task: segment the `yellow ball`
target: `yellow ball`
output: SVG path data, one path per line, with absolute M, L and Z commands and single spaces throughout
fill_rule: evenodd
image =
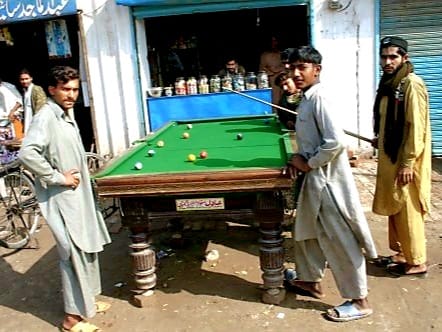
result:
M 192 162 L 196 160 L 196 156 L 193 154 L 189 154 L 187 157 L 188 161 L 191 161 Z
M 190 137 L 190 134 L 188 132 L 184 132 L 182 135 L 182 137 L 186 139 Z
M 164 145 L 164 141 L 160 140 L 157 142 L 157 146 L 159 147 L 163 147 Z

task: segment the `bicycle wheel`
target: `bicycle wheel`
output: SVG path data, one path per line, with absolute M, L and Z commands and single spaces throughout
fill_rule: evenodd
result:
M 33 182 L 25 173 L 20 171 L 7 174 L 0 179 L 0 244 L 5 247 L 13 249 L 18 249 L 23 247 L 29 242 L 30 238 L 37 228 L 40 215 L 40 211 L 36 197 Z
M 86 156 L 88 168 L 91 175 L 93 175 L 103 168 L 107 161 L 106 159 L 98 154 L 91 152 L 86 152 Z

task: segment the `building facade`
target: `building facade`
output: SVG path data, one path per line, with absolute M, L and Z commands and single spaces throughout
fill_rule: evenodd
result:
M 436 82 L 440 81 L 441 70 L 437 64 L 441 57 L 440 28 L 441 5 L 437 1 L 321 0 L 277 0 L 269 1 L 257 0 L 225 1 L 213 0 L 202 1 L 154 0 L 74 0 L 44 1 L 29 0 L 25 1 L 9 1 L 0 7 L 0 28 L 8 28 L 16 44 L 27 33 L 15 28 L 26 24 L 34 25 L 62 18 L 66 19 L 74 55 L 79 59 L 70 62 L 82 70 L 83 105 L 75 115 L 81 118 L 79 112 L 84 111 L 87 115 L 83 126 L 87 142 L 85 146 L 103 155 L 116 156 L 150 132 L 147 88 L 162 84 L 161 76 L 154 64 L 163 59 L 158 49 L 165 45 L 162 41 L 183 32 L 191 36 L 186 40 L 193 40 L 191 25 L 192 21 L 204 24 L 195 36 L 201 52 L 197 53 L 202 68 L 209 69 L 220 61 L 217 57 L 227 47 L 222 35 L 216 35 L 216 30 L 224 31 L 238 41 L 230 45 L 254 71 L 260 49 L 257 44 L 259 38 L 277 32 L 284 37 L 286 47 L 310 43 L 320 51 L 324 57 L 321 81 L 328 89 L 334 101 L 338 103 L 343 128 L 366 137 L 372 137 L 372 109 L 378 81 L 380 77 L 378 47 L 380 38 L 388 34 L 398 34 L 410 39 L 410 57 L 415 60 L 418 74 L 422 74 L 430 88 L 433 135 L 433 154 L 442 154 L 441 129 L 441 99 Z M 44 10 L 39 3 L 47 4 L 69 5 L 69 13 L 53 10 L 49 16 L 40 17 Z M 51 63 L 70 63 L 66 58 L 53 60 L 37 59 L 33 67 L 46 70 Z M 369 144 L 349 136 L 347 144 L 353 149 L 370 150 Z M 434 2 L 433 9 L 427 13 L 434 25 L 430 26 L 429 19 L 422 23 L 416 10 L 429 7 L 428 2 Z M 431 70 L 422 64 L 431 55 Z M 242 30 L 237 32 L 225 26 L 236 26 L 239 22 Z M 420 27 L 418 36 L 415 29 L 407 21 Z M 218 21 L 221 26 L 212 27 L 209 23 Z M 431 47 L 426 47 L 431 39 Z

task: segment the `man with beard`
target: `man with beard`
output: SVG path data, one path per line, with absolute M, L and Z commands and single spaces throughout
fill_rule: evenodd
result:
M 379 149 L 379 156 L 376 188 L 373 205 L 373 211 L 378 214 L 388 216 L 388 227 L 389 247 L 396 253 L 391 256 L 378 258 L 379 265 L 386 266 L 388 271 L 397 276 L 406 275 L 422 275 L 427 272 L 424 224 L 424 217 L 430 208 L 431 164 L 431 136 L 429 110 L 429 100 L 426 87 L 422 79 L 414 73 L 413 66 L 408 57 L 408 42 L 401 38 L 396 36 L 382 38 L 380 48 L 380 56 L 383 73 L 379 86 L 374 107 L 374 133 L 373 146 Z

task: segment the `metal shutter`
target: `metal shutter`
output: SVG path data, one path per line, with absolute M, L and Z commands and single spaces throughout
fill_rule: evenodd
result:
M 442 155 L 442 39 L 442 3 L 438 0 L 415 0 L 413 1 L 395 0 L 381 1 L 381 9 L 380 26 L 381 38 L 388 35 L 397 35 L 406 39 L 409 44 L 409 52 L 412 63 L 414 64 L 416 73 L 424 79 L 429 91 L 430 99 L 430 114 L 432 129 L 432 149 L 433 155 Z

